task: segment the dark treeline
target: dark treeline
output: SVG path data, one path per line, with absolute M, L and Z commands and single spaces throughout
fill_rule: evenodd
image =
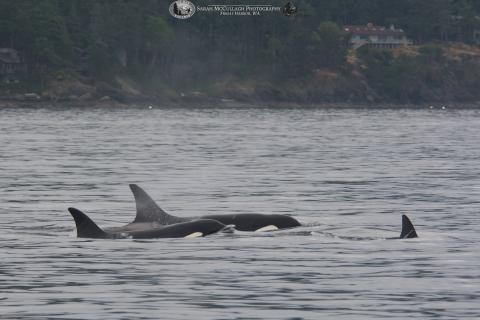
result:
M 0 47 L 11 47 L 19 51 L 27 66 L 29 81 L 42 84 L 51 76 L 59 73 L 74 74 L 97 81 L 109 82 L 117 76 L 126 76 L 141 84 L 145 90 L 177 90 L 181 88 L 201 88 L 229 78 L 276 82 L 293 81 L 311 76 L 315 70 L 328 70 L 344 75 L 351 73 L 353 69 L 347 62 L 349 36 L 343 32 L 342 25 L 372 23 L 387 26 L 392 24 L 405 30 L 409 38 L 418 43 L 441 41 L 456 41 L 472 43 L 480 12 L 480 1 L 472 0 L 303 0 L 294 2 L 299 8 L 298 14 L 288 17 L 277 14 L 265 13 L 259 17 L 223 17 L 213 13 L 196 13 L 191 19 L 181 20 L 173 18 L 168 11 L 171 0 L 0 0 Z M 367 66 L 375 67 L 381 62 L 377 52 L 370 56 L 363 54 Z M 268 0 L 255 0 L 254 4 L 284 5 L 286 1 Z M 193 1 L 195 5 L 219 4 L 219 1 Z M 380 76 L 371 70 L 364 75 L 372 81 Z M 392 56 L 386 56 L 384 63 L 391 63 Z M 395 90 L 384 84 L 382 90 Z M 237 5 L 243 1 L 224 1 Z

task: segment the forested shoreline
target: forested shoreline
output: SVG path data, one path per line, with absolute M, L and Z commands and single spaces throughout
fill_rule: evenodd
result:
M 69 0 L 0 0 L 0 48 L 12 48 L 18 51 L 25 66 L 24 77 L 18 82 L 1 84 L 0 95 L 3 100 L 25 99 L 24 93 L 35 93 L 34 99 L 45 101 L 103 101 L 125 103 L 137 101 L 214 101 L 224 99 L 244 101 L 271 101 L 305 103 L 339 102 L 344 103 L 391 103 L 474 102 L 480 100 L 480 50 L 474 39 L 475 30 L 480 30 L 480 2 L 472 0 L 401 0 L 395 1 L 367 0 L 319 1 L 309 0 L 295 1 L 298 11 L 297 15 L 265 14 L 258 17 L 226 17 L 200 12 L 186 20 L 174 19 L 167 10 L 172 1 L 144 0 Z M 404 30 L 414 45 L 392 50 L 365 48 L 354 51 L 349 48 L 349 34 L 343 31 L 343 25 L 364 25 L 369 22 L 385 26 L 394 25 Z M 284 1 L 257 1 L 256 4 L 285 5 Z M 217 1 L 195 1 L 195 5 L 218 4 Z

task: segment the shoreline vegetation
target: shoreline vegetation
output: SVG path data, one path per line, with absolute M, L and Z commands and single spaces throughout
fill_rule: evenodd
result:
M 51 105 L 75 106 L 170 105 L 176 106 L 201 105 L 227 106 L 233 103 L 273 106 L 339 106 L 346 105 L 364 107 L 403 106 L 440 108 L 447 105 L 459 105 L 473 107 L 480 105 L 480 46 L 476 43 L 475 32 L 480 29 L 480 4 L 474 1 L 432 0 L 400 0 L 392 4 L 374 0 L 362 0 L 362 6 L 348 5 L 337 6 L 333 1 L 299 0 L 299 14 L 293 17 L 266 15 L 245 24 L 243 18 L 220 18 L 214 15 L 199 14 L 183 22 L 170 16 L 164 2 L 152 0 L 119 2 L 84 0 L 61 1 L 57 0 L 20 0 L 13 2 L 0 0 L 0 48 L 13 48 L 21 58 L 22 67 L 17 80 L 0 82 L 0 107 L 11 106 Z M 350 46 L 350 34 L 344 31 L 343 25 L 363 25 L 372 20 L 379 25 L 395 25 L 401 27 L 415 44 L 389 49 L 362 47 L 354 51 Z
M 0 96 L 0 107 L 47 105 L 80 106 L 85 105 L 107 107 L 130 105 L 165 105 L 178 106 L 199 105 L 228 106 L 234 104 L 274 106 L 332 106 L 341 108 L 342 106 L 395 108 L 399 106 L 415 108 L 431 107 L 439 109 L 448 105 L 464 108 L 474 108 L 480 106 L 480 47 L 459 43 L 401 47 L 394 49 L 368 49 L 356 51 L 349 51 L 347 65 L 350 73 L 322 69 L 318 69 L 307 78 L 277 83 L 263 79 L 226 77 L 220 81 L 209 83 L 200 89 L 196 88 L 176 91 L 171 88 L 149 91 L 127 76 L 116 76 L 110 81 L 95 81 L 74 73 L 66 74 L 62 73 L 47 80 L 42 91 L 3 90 Z M 389 78 L 388 68 L 394 69 L 396 79 Z M 401 84 L 386 82 L 399 80 Z

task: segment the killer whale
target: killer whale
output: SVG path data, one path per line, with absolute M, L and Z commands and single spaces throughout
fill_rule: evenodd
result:
M 206 236 L 228 228 L 229 227 L 215 220 L 209 219 L 200 219 L 168 225 L 161 225 L 156 222 L 146 222 L 132 223 L 126 226 L 102 229 L 83 212 L 75 208 L 70 207 L 68 210 L 72 216 L 75 222 L 77 231 L 77 237 L 82 238 L 112 239 L 127 238 L 139 239 L 158 238 L 191 238 L 195 237 Z
M 414 227 L 412 223 L 409 218 L 405 215 L 402 215 L 402 228 L 401 233 L 399 237 L 399 239 L 403 239 L 418 238 L 418 236 Z
M 135 184 L 130 184 L 129 186 L 134 196 L 136 204 L 136 216 L 134 221 L 130 224 L 141 223 L 150 223 L 155 222 L 164 225 L 168 225 L 190 221 L 193 219 L 214 219 L 226 225 L 234 225 L 236 230 L 243 231 L 268 231 L 296 227 L 301 225 L 297 220 L 289 216 L 283 215 L 243 214 L 208 215 L 195 218 L 191 217 L 187 218 L 174 216 L 169 214 L 159 207 L 156 203 L 142 188 Z M 412 223 L 406 215 L 402 215 L 402 227 L 400 236 L 391 239 L 404 239 L 417 238 L 418 236 Z
M 159 207 L 156 203 L 142 188 L 135 184 L 130 184 L 129 186 L 134 196 L 136 204 L 136 217 L 133 223 L 146 222 L 156 222 L 162 225 L 168 225 L 182 222 L 191 221 L 195 219 L 211 219 L 216 220 L 226 225 L 235 225 L 235 229 L 242 231 L 269 231 L 297 227 L 302 225 L 297 220 L 290 216 L 278 214 L 236 214 L 214 215 L 208 215 L 197 217 L 189 217 L 187 218 L 174 216 L 167 213 Z
M 222 215 L 211 215 L 194 218 L 186 218 L 173 216 L 163 211 L 147 193 L 137 185 L 131 183 L 130 187 L 134 195 L 136 204 L 136 216 L 134 221 L 124 226 L 100 229 L 86 214 L 75 208 L 68 209 L 75 221 L 77 228 L 77 236 L 87 238 L 146 238 L 189 237 L 203 236 L 223 230 L 232 232 L 232 227 L 241 231 L 267 231 L 301 226 L 298 221 L 288 216 L 280 215 L 244 214 Z M 412 223 L 406 215 L 402 215 L 402 228 L 400 236 L 387 239 L 402 239 L 417 238 L 418 236 Z

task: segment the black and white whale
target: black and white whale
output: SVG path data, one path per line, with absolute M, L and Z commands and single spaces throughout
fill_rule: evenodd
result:
M 157 222 L 162 225 L 169 225 L 184 222 L 191 221 L 195 219 L 211 219 L 216 220 L 226 225 L 235 225 L 235 229 L 242 231 L 269 231 L 297 227 L 302 225 L 297 220 L 290 216 L 278 214 L 235 214 L 213 215 L 208 215 L 197 217 L 179 217 L 171 215 L 162 210 L 150 196 L 141 188 L 135 184 L 129 184 L 135 198 L 137 215 L 133 223 L 146 222 Z
M 190 221 L 194 219 L 214 219 L 226 225 L 234 225 L 236 230 L 243 231 L 266 231 L 290 228 L 296 227 L 301 225 L 297 220 L 289 216 L 274 214 L 270 215 L 258 214 L 237 214 L 215 215 L 208 215 L 195 218 L 191 217 L 189 218 L 173 216 L 167 213 L 159 207 L 156 203 L 142 188 L 135 184 L 129 184 L 135 198 L 137 214 L 135 220 L 130 224 L 121 228 L 128 228 L 129 225 L 137 223 L 150 223 L 155 222 L 161 225 L 168 225 Z M 417 238 L 418 236 L 412 223 L 406 215 L 402 215 L 402 228 L 400 236 L 392 239 L 398 239 Z
M 195 237 L 204 236 L 221 231 L 232 231 L 232 226 L 241 231 L 266 231 L 290 228 L 300 226 L 299 222 L 293 218 L 285 215 L 242 214 L 220 215 L 212 215 L 195 218 L 187 218 L 174 216 L 163 211 L 145 191 L 134 183 L 129 186 L 134 194 L 136 205 L 136 216 L 134 221 L 124 226 L 101 229 L 86 215 L 78 209 L 72 208 L 68 209 L 75 221 L 77 228 L 77 236 L 87 238 L 162 238 Z M 405 239 L 418 237 L 415 229 L 408 216 L 402 215 L 402 228 L 400 236 L 391 239 Z
M 67 208 L 74 219 L 77 231 L 77 237 L 84 238 L 116 239 L 121 238 L 145 239 L 152 238 L 192 238 L 206 236 L 224 230 L 228 230 L 229 226 L 224 225 L 218 221 L 210 219 L 200 219 L 168 225 L 161 225 L 157 222 L 133 222 L 125 226 L 101 229 L 85 214 L 79 210 L 74 208 Z
M 409 218 L 405 215 L 402 215 L 402 228 L 401 233 L 399 237 L 399 239 L 404 239 L 417 238 L 418 236 L 414 227 L 412 223 Z

